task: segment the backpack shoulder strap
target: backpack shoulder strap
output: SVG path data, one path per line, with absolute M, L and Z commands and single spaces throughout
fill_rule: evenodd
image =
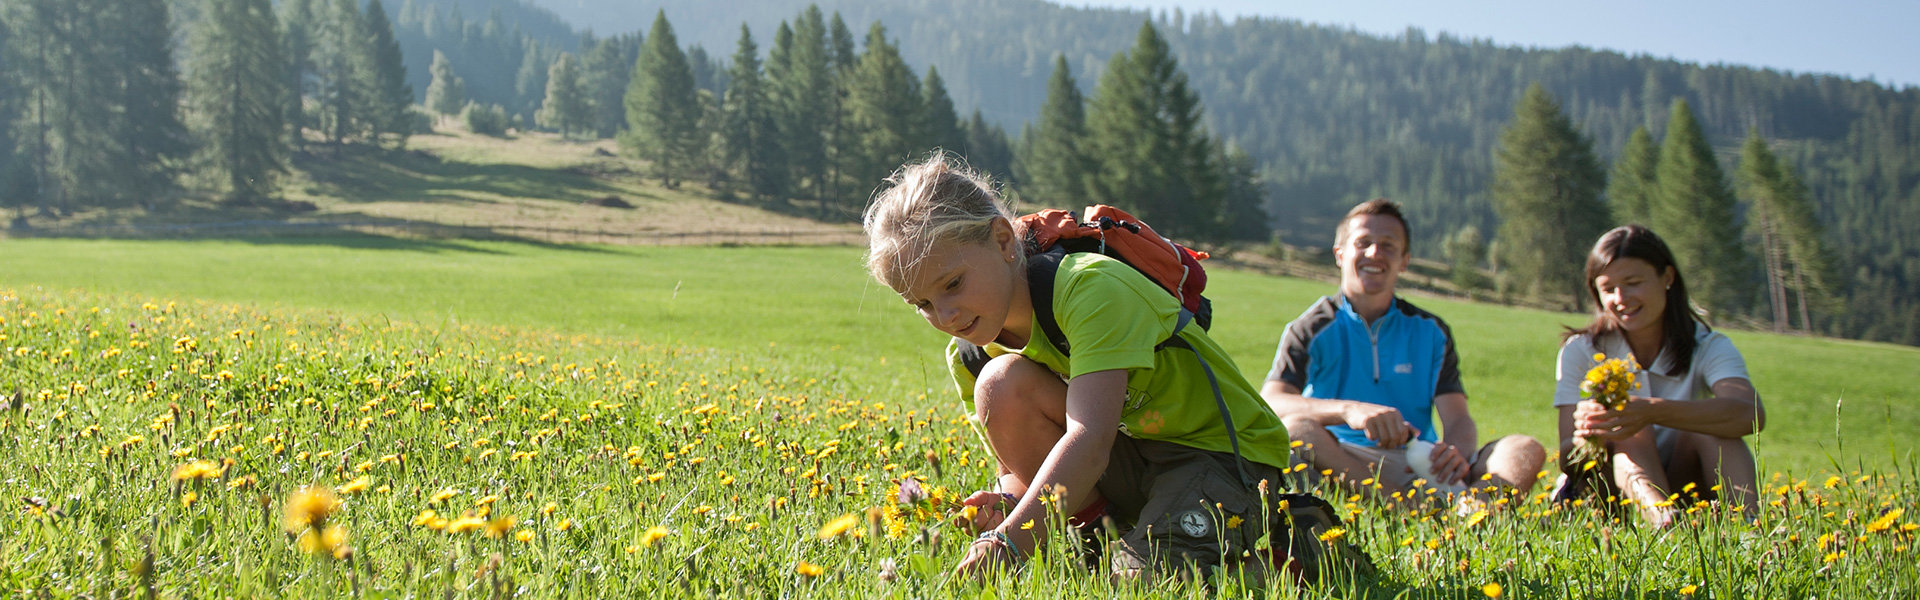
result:
M 962 365 L 977 379 L 983 371 L 987 363 L 991 361 L 992 357 L 988 355 L 984 348 L 973 344 L 965 340 L 957 338 L 953 339 L 956 343 L 958 356 Z
M 1036 321 L 1054 348 L 1064 356 L 1070 356 L 1070 346 L 1054 315 L 1054 282 L 1059 268 L 1066 255 L 1064 247 L 1056 246 L 1048 250 L 1028 256 L 1028 286 Z

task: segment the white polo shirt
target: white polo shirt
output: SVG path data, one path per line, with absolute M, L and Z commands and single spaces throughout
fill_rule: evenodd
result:
M 1650 369 L 1635 368 L 1636 384 L 1631 395 L 1676 400 L 1713 397 L 1712 384 L 1730 378 L 1750 379 L 1742 356 L 1727 337 L 1702 325 L 1696 324 L 1696 345 L 1689 369 L 1672 376 L 1664 374 L 1671 370 L 1670 348 L 1663 348 Z M 1564 343 L 1558 356 L 1556 376 L 1557 382 L 1553 403 L 1555 407 L 1573 405 L 1582 400 L 1580 386 L 1588 371 L 1600 363 L 1594 359 L 1594 354 L 1604 354 L 1606 358 L 1624 358 L 1632 362 L 1632 353 L 1622 334 L 1604 334 L 1597 347 L 1585 334 L 1575 334 Z

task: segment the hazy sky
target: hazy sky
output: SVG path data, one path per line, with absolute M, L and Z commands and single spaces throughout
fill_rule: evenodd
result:
M 1465 38 L 1485 38 L 1502 45 L 1561 47 L 1574 44 L 1709 64 L 1722 63 L 1775 68 L 1800 73 L 1834 73 L 1900 87 L 1920 85 L 1920 1 L 1914 0 L 1613 0 L 1062 0 L 1064 4 L 1159 9 L 1216 10 L 1225 18 L 1254 15 L 1300 19 L 1304 22 L 1348 26 L 1369 33 L 1398 34 L 1411 25 L 1424 29 L 1430 39 L 1443 30 Z

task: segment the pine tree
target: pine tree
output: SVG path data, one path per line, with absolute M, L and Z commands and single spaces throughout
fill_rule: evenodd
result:
M 1653 210 L 1653 226 L 1674 252 L 1694 298 L 1712 311 L 1736 311 L 1744 308 L 1751 269 L 1740 243 L 1740 230 L 1735 200 L 1716 158 L 1686 100 L 1675 100 L 1667 125 L 1667 134 L 1659 153 L 1657 172 L 1659 194 Z
M 513 81 L 513 97 L 503 109 L 516 115 L 523 114 L 542 99 L 547 84 L 546 77 L 553 61 L 557 58 L 550 49 L 536 42 L 529 41 L 522 55 L 522 59 Z
M 1507 252 L 1502 262 L 1523 285 L 1522 292 L 1531 296 L 1570 300 L 1576 306 L 1585 295 L 1584 258 L 1593 241 L 1610 228 L 1609 215 L 1600 198 L 1606 180 L 1585 136 L 1576 130 L 1557 102 L 1537 82 L 1529 86 L 1515 110 L 1514 120 L 1502 134 L 1496 154 L 1492 198 L 1501 222 L 1497 234 Z
M 580 71 L 572 54 L 563 53 L 549 70 L 545 98 L 536 116 L 536 121 L 540 126 L 557 131 L 564 137 L 573 132 L 590 130 L 592 114 L 591 107 L 581 83 Z
M 929 65 L 926 75 L 921 84 L 923 102 L 918 115 L 919 125 L 917 148 L 942 148 L 963 156 L 967 155 L 966 139 L 952 101 L 936 68 Z
M 781 123 L 782 145 L 790 153 L 789 161 L 794 182 L 805 182 L 808 195 L 818 201 L 821 216 L 829 215 L 834 199 L 829 196 L 829 142 L 842 143 L 827 138 L 834 113 L 834 81 L 825 21 L 817 5 L 810 5 L 795 20 L 783 47 L 780 35 L 776 34 L 776 49 L 782 52 L 778 60 L 769 59 L 767 74 Z
M 1450 264 L 1451 280 L 1459 290 L 1467 291 L 1486 287 L 1485 277 L 1479 272 L 1479 266 L 1488 249 L 1482 233 L 1476 226 L 1470 224 L 1461 227 L 1443 241 L 1443 250 Z
M 1751 130 L 1743 147 L 1736 178 L 1740 195 L 1749 203 L 1748 224 L 1753 236 L 1759 239 L 1759 250 L 1766 287 L 1766 295 L 1776 333 L 1791 328 L 1789 289 L 1799 298 L 1801 329 L 1811 329 L 1808 296 L 1827 297 L 1829 257 L 1821 238 L 1821 230 L 1804 187 L 1788 166 L 1779 162 L 1757 131 Z
M 1089 136 L 1087 130 L 1085 101 L 1072 75 L 1064 55 L 1056 55 L 1045 102 L 1042 107 L 1037 126 L 1022 140 L 1027 150 L 1020 159 L 1022 187 L 1030 196 L 1031 201 L 1044 205 L 1075 206 L 1094 198 L 1087 185 L 1098 167 L 1088 151 Z
M 676 188 L 688 174 L 692 162 L 704 148 L 698 127 L 701 111 L 691 70 L 663 11 L 658 12 L 636 65 L 625 100 L 629 131 L 622 144 L 634 155 L 652 162 L 655 173 L 668 188 Z
M 206 163 L 223 181 L 228 199 L 247 203 L 270 197 L 276 189 L 276 175 L 284 172 L 286 148 L 282 118 L 285 98 L 285 65 L 280 54 L 283 48 L 269 0 L 208 0 L 206 16 L 193 36 L 191 93 Z
M 588 51 L 583 60 L 582 84 L 593 108 L 592 129 L 602 138 L 615 136 L 625 124 L 624 94 L 629 84 L 633 64 L 637 59 L 637 52 L 629 53 L 626 49 L 629 45 L 637 46 L 638 33 L 630 35 L 601 40 Z
M 848 71 L 857 65 L 859 59 L 854 35 L 841 17 L 840 13 L 836 10 L 831 17 L 829 23 L 829 45 L 831 49 L 830 60 L 831 66 L 838 71 Z
M 314 54 L 321 41 L 322 25 L 316 20 L 326 7 L 325 0 L 286 0 L 281 6 L 280 20 L 283 33 L 285 58 L 287 63 L 285 87 L 287 94 L 282 112 L 295 150 L 305 146 L 304 130 L 318 125 L 305 107 L 307 97 L 316 95 L 317 68 Z
M 1611 205 L 1613 217 L 1616 222 L 1647 224 L 1652 223 L 1653 206 L 1658 192 L 1657 171 L 1659 160 L 1659 149 L 1654 143 L 1645 126 L 1633 130 L 1619 158 L 1615 161 L 1606 192 Z
M 828 198 L 845 198 L 857 206 L 863 198 L 848 198 L 843 189 L 846 185 L 846 174 L 851 168 L 857 154 L 851 150 L 857 145 L 848 114 L 847 101 L 850 91 L 849 84 L 859 60 L 855 38 L 837 10 L 829 19 L 828 32 L 830 91 L 827 95 L 827 128 L 822 138 L 825 143 L 823 161 L 826 166 L 824 193 Z M 866 189 L 855 183 L 854 189 Z
M 161 194 L 174 188 L 180 160 L 190 151 L 190 137 L 180 117 L 182 83 L 173 58 L 173 26 L 165 0 L 127 0 L 100 17 L 106 20 L 107 59 L 118 81 L 107 82 L 112 95 L 111 103 L 117 106 L 108 143 L 116 147 L 110 152 L 124 167 L 116 170 L 114 197 L 128 199 L 151 208 Z
M 1165 235 L 1205 237 L 1218 219 L 1223 179 L 1212 159 L 1211 142 L 1200 126 L 1200 107 L 1168 46 L 1149 21 L 1142 25 L 1133 48 L 1115 55 L 1097 86 L 1087 118 L 1091 152 L 1098 169 L 1087 184 L 1092 200 L 1129 209 Z
M 1266 241 L 1271 233 L 1266 212 L 1263 206 L 1266 196 L 1265 185 L 1250 154 L 1236 144 L 1216 144 L 1217 157 L 1214 162 L 1221 166 L 1224 189 L 1218 218 L 1209 230 L 1209 238 L 1224 240 Z
M 16 186 L 26 191 L 19 203 L 21 211 L 15 222 L 19 225 L 25 224 L 25 209 L 30 200 L 37 204 L 41 214 L 53 214 L 58 195 L 57 166 L 54 161 L 52 124 L 60 107 L 55 93 L 60 87 L 55 68 L 59 50 L 55 46 L 58 11 L 64 6 L 55 0 L 24 0 L 0 5 L 0 9 L 7 9 L 6 20 L 18 32 L 6 49 L 4 67 L 12 76 L 19 113 L 16 122 L 19 139 L 16 172 L 22 173 Z
M 964 128 L 966 139 L 965 147 L 969 164 L 974 168 L 986 172 L 1000 181 L 1016 183 L 1013 178 L 1014 151 L 1006 133 L 1000 126 L 992 124 L 986 121 L 981 111 L 975 110 Z
M 326 6 L 316 6 L 314 66 L 316 74 L 314 91 L 319 109 L 318 123 L 330 142 L 337 145 L 364 132 L 367 86 L 361 84 L 365 70 L 370 62 L 361 58 L 367 54 L 367 43 L 362 34 L 365 30 L 356 0 L 318 0 Z
M 25 211 L 30 195 L 28 169 L 17 153 L 14 131 L 15 120 L 20 114 L 21 108 L 15 79 L 17 75 L 15 62 L 11 56 L 13 47 L 12 32 L 9 23 L 11 12 L 5 5 L 0 5 L 0 199 L 11 201 L 17 209 L 20 221 L 14 226 L 24 226 Z
M 436 49 L 430 70 L 431 80 L 425 95 L 425 104 L 431 110 L 442 115 L 455 115 L 463 108 L 467 101 L 464 81 L 454 72 L 451 62 L 442 52 Z
M 387 134 L 397 136 L 397 145 L 403 146 L 412 129 L 411 107 L 414 100 L 413 89 L 407 81 L 401 49 L 394 36 L 392 26 L 381 0 L 370 0 L 366 8 L 363 34 L 367 40 L 369 68 L 362 76 L 363 85 L 367 86 L 367 119 L 371 129 L 372 141 L 378 145 Z
M 858 182 L 878 182 L 895 168 L 926 148 L 916 146 L 918 127 L 917 118 L 923 105 L 917 79 L 899 55 L 897 46 L 887 40 L 884 26 L 876 21 L 871 27 L 865 43 L 865 49 L 849 83 L 848 107 L 851 132 L 858 142 L 854 169 L 849 174 Z
M 731 83 L 722 102 L 723 122 L 721 130 L 721 145 L 724 162 L 739 172 L 753 196 L 763 202 L 788 193 L 785 154 L 778 145 L 780 141 L 757 48 L 748 28 L 743 22 L 736 52 L 732 58 L 729 77 Z

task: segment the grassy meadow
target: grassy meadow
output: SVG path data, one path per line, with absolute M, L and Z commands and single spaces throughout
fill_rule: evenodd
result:
M 580 246 L 359 237 L 228 241 L 0 240 L 0 394 L 20 390 L 0 415 L 0 445 L 11 459 L 0 494 L 20 503 L 0 517 L 0 596 L 711 597 L 1195 597 L 1263 595 L 1236 582 L 1137 588 L 1082 574 L 1060 543 L 1025 570 L 978 585 L 946 577 L 968 540 L 942 521 L 955 498 L 989 481 L 985 452 L 960 419 L 937 355 L 943 340 L 859 269 L 859 250 L 845 247 L 724 248 Z M 1591 506 L 1552 508 L 1536 493 L 1474 515 L 1384 513 L 1370 503 L 1332 497 L 1352 522 L 1346 533 L 1382 566 L 1380 578 L 1296 592 L 1307 597 L 1900 597 L 1914 591 L 1915 472 L 1904 435 L 1920 425 L 1911 397 L 1920 352 L 1912 348 L 1734 332 L 1769 408 L 1770 427 L 1757 438 L 1768 507 L 1753 526 L 1714 512 L 1689 513 L 1689 525 L 1656 533 Z M 1453 325 L 1482 433 L 1524 432 L 1552 440 L 1551 371 L 1558 329 L 1583 317 L 1417 298 Z M 1280 329 L 1329 284 L 1220 271 L 1213 281 L 1218 335 L 1250 379 L 1263 376 Z M 927 495 L 902 498 L 900 479 L 921 480 Z

